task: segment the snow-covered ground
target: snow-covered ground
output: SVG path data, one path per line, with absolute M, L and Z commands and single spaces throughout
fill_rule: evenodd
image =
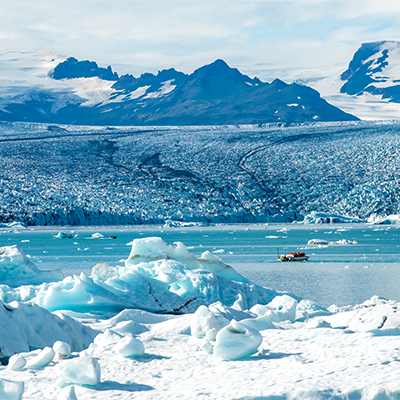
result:
M 267 126 L 152 127 L 142 128 L 87 127 L 16 123 L 0 123 L 0 223 L 10 223 L 16 221 L 32 225 L 117 225 L 145 223 L 162 224 L 168 221 L 215 223 L 222 222 L 281 222 L 302 221 L 304 217 L 314 211 L 351 217 L 347 220 L 365 220 L 374 215 L 400 214 L 398 177 L 400 172 L 398 122 L 358 122 L 299 125 L 289 127 Z
M 395 399 L 400 396 L 399 370 L 400 352 L 398 337 L 400 333 L 399 303 L 374 297 L 360 305 L 325 309 L 310 301 L 260 287 L 250 282 L 210 253 L 205 253 L 199 258 L 194 257 L 181 242 L 171 246 L 156 237 L 133 240 L 131 252 L 123 268 L 97 264 L 89 276 L 73 281 L 66 279 L 37 286 L 38 273 L 33 285 L 19 286 L 18 276 L 13 287 L 1 285 L 0 336 L 1 361 L 0 372 L 0 398 L 5 400 L 36 399 L 62 400 L 107 399 L 281 399 L 357 399 L 370 400 Z M 132 298 L 129 284 L 141 293 L 142 306 L 111 312 L 104 304 L 105 298 Z M 26 271 L 35 269 L 15 250 L 0 253 L 0 269 L 3 273 L 19 264 Z M 185 313 L 153 313 L 155 301 L 160 307 L 181 300 L 194 308 Z M 75 310 L 72 299 L 81 301 L 82 309 Z M 39 306 L 36 299 L 47 297 L 49 301 Z M 5 299 L 19 293 L 19 302 Z M 65 311 L 49 312 L 61 304 Z

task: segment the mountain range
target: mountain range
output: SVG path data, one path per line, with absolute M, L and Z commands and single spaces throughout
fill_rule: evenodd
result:
M 11 78 L 0 79 L 0 120 L 88 125 L 217 125 L 234 124 L 295 123 L 322 121 L 353 121 L 359 119 L 326 102 L 315 89 L 295 83 L 289 84 L 277 79 L 269 83 L 245 75 L 222 60 L 217 60 L 188 74 L 171 69 L 161 70 L 158 74 L 144 73 L 138 77 L 129 74 L 120 76 L 109 67 L 103 68 L 92 61 L 80 61 L 73 57 L 66 58 L 47 53 L 40 54 L 18 53 L 0 54 L 0 74 L 5 67 Z

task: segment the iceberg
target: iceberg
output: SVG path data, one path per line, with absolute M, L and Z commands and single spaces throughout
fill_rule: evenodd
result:
M 63 279 L 63 273 L 59 270 L 39 270 L 36 266 L 16 245 L 10 246 L 0 247 L 0 283 L 13 287 L 18 287 L 22 285 L 38 285 L 44 282 L 54 282 Z
M 70 276 L 56 282 L 44 283 L 40 285 L 28 285 L 15 288 L 5 285 L 0 286 L 0 298 L 6 302 L 14 300 L 26 302 L 30 301 L 50 311 L 65 310 L 83 313 L 94 313 L 111 316 L 127 308 L 131 308 L 160 313 L 180 313 L 195 312 L 200 305 L 209 305 L 219 301 L 226 306 L 234 306 L 248 309 L 257 304 L 267 304 L 277 295 L 275 291 L 253 284 L 216 256 L 207 251 L 198 258 L 191 254 L 183 243 L 168 244 L 158 237 L 133 240 L 130 254 L 124 266 L 111 266 L 105 262 L 97 264 L 90 275 L 83 274 Z M 20 257 L 20 263 L 30 261 Z M 16 268 L 18 263 L 14 262 Z

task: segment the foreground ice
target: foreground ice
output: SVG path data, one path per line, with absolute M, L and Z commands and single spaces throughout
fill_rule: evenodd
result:
M 176 316 L 157 315 L 137 310 L 127 310 L 110 319 L 90 322 L 93 327 L 102 332 L 89 348 L 73 355 L 71 360 L 54 360 L 52 365 L 34 371 L 25 367 L 18 371 L 0 367 L 0 382 L 14 382 L 14 394 L 24 382 L 23 399 L 62 399 L 69 398 L 102 400 L 139 398 L 144 399 L 253 399 L 260 398 L 269 400 L 326 399 L 344 400 L 351 399 L 369 400 L 396 399 L 400 396 L 400 383 L 398 379 L 400 354 L 398 343 L 400 332 L 400 318 L 397 313 L 400 304 L 375 297 L 361 305 L 341 309 L 332 307 L 332 311 L 302 320 L 298 311 L 294 322 L 284 318 L 263 329 L 247 327 L 245 320 L 237 321 L 232 317 L 237 310 L 218 304 L 206 308 L 218 319 L 224 313 L 227 325 L 219 328 L 215 338 L 199 338 L 190 334 L 194 314 Z M 117 334 L 112 329 L 124 320 L 146 326 L 147 331 L 133 336 Z M 145 352 L 136 357 L 125 357 L 117 350 L 133 339 L 142 342 Z M 248 320 L 262 318 L 247 310 Z M 302 311 L 299 302 L 295 310 Z
M 35 349 L 39 349 L 49 346 L 53 346 L 54 342 L 58 340 L 68 343 L 73 351 L 80 351 L 87 347 L 94 339 L 96 332 L 64 314 L 60 313 L 52 313 L 36 305 L 13 302 L 6 304 L 0 301 L 0 358 L 9 357 L 16 353 L 25 352 Z
M 327 310 L 308 300 L 258 287 L 245 279 L 230 267 L 208 253 L 197 259 L 181 243 L 171 247 L 159 239 L 149 238 L 132 242 L 132 252 L 123 267 L 99 266 L 90 277 L 81 276 L 56 282 L 13 288 L 2 284 L 1 291 L 4 303 L 0 303 L 0 350 L 0 399 L 64 400 L 85 399 L 107 400 L 120 399 L 247 399 L 286 400 L 314 399 L 323 400 L 383 400 L 400 398 L 399 364 L 400 358 L 400 303 L 375 297 L 359 305 L 344 307 L 332 306 Z M 201 301 L 192 301 L 193 311 L 182 314 L 153 313 L 148 310 L 129 307 L 106 319 L 104 309 L 112 299 L 122 307 L 122 300 L 136 299 L 135 290 L 142 296 L 142 304 L 154 304 L 156 298 L 162 305 L 180 300 L 187 302 L 195 294 Z M 68 306 L 70 300 L 76 301 L 69 310 L 50 312 L 31 301 L 49 300 L 48 306 Z M 7 303 L 4 298 L 18 296 L 24 301 Z M 84 311 L 91 310 L 93 314 L 81 314 L 70 310 L 80 308 Z

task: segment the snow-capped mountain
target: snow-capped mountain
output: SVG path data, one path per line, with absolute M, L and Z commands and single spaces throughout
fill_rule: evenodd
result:
M 344 83 L 341 89 L 341 93 L 359 96 L 366 93 L 381 96 L 382 100 L 390 102 L 400 102 L 400 42 L 394 41 L 383 41 L 379 42 L 364 43 L 356 52 L 348 67 L 348 69 L 341 74 L 341 79 Z
M 147 72 L 137 78 L 129 74 L 120 76 L 109 67 L 104 69 L 92 61 L 79 61 L 73 57 L 67 58 L 48 53 L 4 53 L 0 58 L 0 120 L 93 125 L 191 125 L 281 122 L 285 123 L 315 121 L 349 121 L 358 119 L 331 105 L 321 98 L 318 92 L 306 86 L 295 84 L 287 84 L 277 78 L 271 83 L 263 82 L 257 78 L 251 78 L 230 67 L 221 59 L 195 70 L 191 75 L 171 69 L 161 71 L 156 75 Z

